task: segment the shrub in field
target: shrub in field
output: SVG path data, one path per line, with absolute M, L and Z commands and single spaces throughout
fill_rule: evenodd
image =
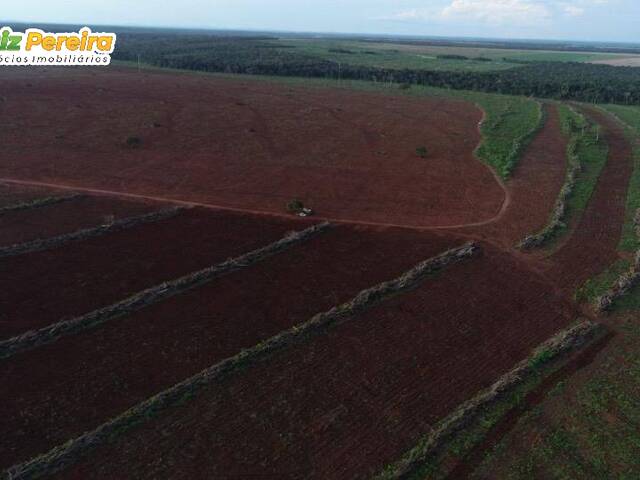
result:
M 126 139 L 126 143 L 125 141 L 127 147 L 133 149 L 138 148 L 142 145 L 142 141 L 140 137 L 134 136 L 130 136 Z
M 416 149 L 416 153 L 419 157 L 424 158 L 426 158 L 428 154 L 428 151 L 426 147 L 425 146 L 421 146 L 417 148 Z
M 294 199 L 287 204 L 287 211 L 291 213 L 297 213 L 295 214 L 302 212 L 305 207 L 304 203 L 300 200 L 298 199 Z

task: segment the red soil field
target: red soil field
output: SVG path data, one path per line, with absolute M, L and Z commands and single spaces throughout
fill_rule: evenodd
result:
M 633 153 L 622 126 L 608 115 L 596 109 L 583 107 L 584 113 L 604 128 L 605 140 L 609 146 L 608 160 L 600 175 L 594 192 L 578 224 L 564 245 L 550 259 L 553 263 L 549 269 L 549 275 L 556 279 L 557 284 L 568 292 L 573 293 L 576 287 L 605 270 L 619 258 L 617 247 L 621 237 L 625 214 L 627 188 L 632 171 Z
M 33 209 L 8 212 L 0 215 L 0 245 L 4 246 L 57 236 L 83 229 L 103 225 L 110 215 L 117 219 L 140 215 L 165 208 L 160 204 L 139 202 L 96 196 L 94 197 L 83 197 L 60 203 Z
M 505 195 L 488 168 L 472 155 L 480 139 L 477 127 L 482 113 L 470 103 L 426 97 L 415 98 L 336 89 L 306 88 L 252 80 L 231 80 L 213 76 L 154 72 L 139 74 L 130 69 L 109 68 L 103 71 L 44 69 L 3 69 L 3 84 L 10 92 L 2 108 L 12 122 L 6 127 L 0 159 L 0 177 L 38 181 L 171 198 L 244 209 L 281 213 L 291 198 L 300 198 L 326 218 L 422 226 L 451 225 L 488 220 L 499 212 Z M 124 146 L 129 136 L 142 138 L 142 148 L 132 149 Z M 426 146 L 429 155 L 425 160 L 416 154 L 416 147 Z
M 521 268 L 509 255 L 490 249 L 481 257 L 451 267 L 434 278 L 427 279 L 419 289 L 388 301 L 306 344 L 275 353 L 272 358 L 208 388 L 186 404 L 163 412 L 109 446 L 101 447 L 84 462 L 58 477 L 78 479 L 109 478 L 303 478 L 336 479 L 368 477 L 399 457 L 440 419 L 530 354 L 530 350 L 575 319 L 575 310 L 556 296 L 548 285 Z
M 360 290 L 395 277 L 424 259 L 464 242 L 461 236 L 486 239 L 482 256 L 455 266 L 308 343 L 289 348 L 206 389 L 192 400 L 163 412 L 61 474 L 59 478 L 303 478 L 334 479 L 367 477 L 401 456 L 439 420 L 528 355 L 532 349 L 576 318 L 578 309 L 563 295 L 613 262 L 624 216 L 625 191 L 631 171 L 631 151 L 621 128 L 610 118 L 592 109 L 587 113 L 604 125 L 611 148 L 609 161 L 579 225 L 556 255 L 546 261 L 510 250 L 515 242 L 544 226 L 564 179 L 567 139 L 561 134 L 557 109 L 547 104 L 548 121 L 527 150 L 508 184 L 510 206 L 495 224 L 438 233 L 388 227 L 340 226 L 288 251 L 117 320 L 0 362 L 0 390 L 11 393 L 2 397 L 0 469 L 22 462 L 98 426 L 134 405 L 217 362 L 353 297 Z M 287 231 L 306 227 L 310 222 L 256 215 L 260 212 L 283 214 L 286 203 L 297 196 L 322 216 L 338 220 L 426 227 L 489 221 L 501 211 L 505 194 L 491 172 L 473 156 L 481 112 L 465 102 L 296 86 L 216 76 L 144 72 L 112 67 L 104 70 L 58 69 L 3 69 L 3 84 L 11 91 L 2 106 L 11 123 L 5 125 L 0 160 L 0 180 L 24 180 L 244 209 L 245 214 L 194 208 L 173 218 L 46 251 L 3 260 L 10 277 L 0 282 L 0 339 L 105 306 L 142 289 L 270 243 Z M 101 224 L 107 215 L 130 216 L 164 208 L 162 204 L 93 197 L 0 216 L 0 245 L 52 236 Z M 21 187 L 5 197 L 0 190 L 0 204 L 29 193 Z M 142 146 L 133 150 L 124 145 L 130 135 L 142 138 Z M 428 158 L 418 158 L 415 149 L 424 144 Z
M 377 230 L 345 226 L 338 227 L 288 251 L 265 260 L 247 269 L 218 279 L 200 288 L 175 297 L 93 330 L 61 339 L 58 342 L 0 361 L 0 391 L 12 391 L 3 401 L 0 429 L 6 437 L 0 446 L 0 468 L 9 466 L 43 452 L 98 425 L 154 394 L 175 384 L 215 363 L 351 298 L 361 290 L 386 280 L 393 279 L 419 262 L 464 241 L 451 237 L 421 234 L 399 229 Z
M 0 302 L 3 306 L 0 316 L 0 340 L 48 325 L 66 318 L 74 317 L 111 304 L 144 289 L 218 263 L 276 241 L 288 231 L 308 228 L 308 222 L 284 220 L 200 209 L 185 210 L 175 217 L 75 243 L 68 244 L 61 248 L 3 259 L 3 267 L 12 275 L 0 277 Z
M 500 240 L 506 248 L 510 248 L 529 234 L 539 231 L 546 225 L 566 176 L 566 152 L 568 139 L 562 133 L 558 111 L 554 105 L 546 104 L 544 107 L 547 114 L 545 125 L 526 149 L 507 184 L 511 201 L 504 215 L 495 223 L 478 228 L 469 229 L 470 232 L 477 232 L 482 239 Z

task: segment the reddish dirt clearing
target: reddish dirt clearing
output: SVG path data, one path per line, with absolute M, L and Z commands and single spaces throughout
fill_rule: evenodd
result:
M 7 437 L 0 447 L 0 467 L 6 467 L 49 449 L 98 425 L 133 405 L 219 361 L 351 298 L 362 289 L 396 277 L 419 262 L 464 241 L 452 237 L 430 236 L 394 229 L 382 231 L 350 227 L 337 227 L 305 243 L 239 272 L 220 278 L 205 286 L 147 308 L 126 318 L 115 320 L 97 329 L 62 339 L 56 343 L 0 361 L 0 391 L 12 391 L 3 401 L 3 414 L 0 418 L 0 429 Z
M 550 258 L 549 276 L 555 279 L 556 283 L 570 294 L 578 287 L 610 266 L 619 258 L 617 247 L 621 237 L 625 214 L 627 188 L 632 171 L 633 153 L 622 126 L 610 116 L 592 108 L 584 108 L 584 113 L 590 117 L 604 128 L 606 141 L 609 146 L 608 160 L 600 175 L 594 192 L 577 226 L 560 250 Z
M 12 275 L 0 277 L 0 302 L 3 306 L 0 316 L 0 340 L 59 321 L 66 317 L 74 317 L 111 304 L 141 290 L 215 264 L 278 240 L 288 231 L 306 229 L 310 223 L 294 220 L 289 221 L 192 208 L 175 217 L 75 243 L 56 249 L 4 259 L 2 265 Z
M 397 458 L 439 419 L 528 355 L 529 351 L 575 318 L 575 311 L 555 296 L 550 288 L 521 269 L 510 256 L 491 250 L 482 257 L 454 266 L 412 292 L 389 301 L 305 345 L 291 348 L 223 383 L 215 385 L 184 406 L 171 409 L 91 456 L 88 462 L 62 474 L 60 478 L 246 478 L 250 477 L 342 479 L 366 477 Z
M 3 84 L 11 93 L 3 104 L 3 112 L 13 121 L 3 129 L 0 177 L 40 181 L 173 198 L 230 207 L 281 213 L 286 203 L 297 196 L 315 208 L 320 216 L 338 219 L 425 226 L 462 224 L 490 219 L 499 212 L 505 195 L 488 168 L 479 162 L 472 153 L 479 141 L 477 126 L 482 113 L 469 103 L 425 97 L 421 99 L 344 90 L 291 87 L 266 82 L 229 80 L 211 76 L 163 73 L 137 74 L 130 69 L 110 68 L 102 71 L 11 69 L 3 70 Z M 143 147 L 134 150 L 124 146 L 128 136 L 140 136 Z M 417 157 L 416 147 L 427 146 L 428 158 Z
M 163 209 L 167 207 L 157 203 L 146 203 L 103 197 L 81 197 L 61 203 L 46 206 L 39 208 L 9 212 L 0 215 L 0 245 L 4 246 L 47 238 L 101 225 L 111 216 L 116 219 L 140 215 Z

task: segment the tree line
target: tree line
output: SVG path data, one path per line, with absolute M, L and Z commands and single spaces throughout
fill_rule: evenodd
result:
M 113 57 L 120 60 L 136 61 L 139 57 L 144 63 L 162 67 L 226 73 L 347 79 L 422 85 L 446 88 L 589 102 L 640 105 L 640 68 L 622 67 L 584 63 L 560 62 L 527 62 L 511 69 L 491 72 L 453 71 L 436 71 L 412 69 L 391 69 L 345 63 L 326 60 L 298 51 L 294 48 L 281 48 L 271 39 L 260 37 L 217 37 L 205 35 L 145 34 L 125 34 L 119 36 L 119 45 Z

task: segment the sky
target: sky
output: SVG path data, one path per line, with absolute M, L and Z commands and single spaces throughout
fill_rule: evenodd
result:
M 101 2 L 82 0 L 32 0 L 28 2 L 5 2 L 0 13 L 4 22 L 14 21 L 56 23 L 152 26 L 340 33 L 364 33 L 497 38 L 554 39 L 569 40 L 640 42 L 640 0 L 190 0 L 168 1 L 136 0 L 113 0 Z

